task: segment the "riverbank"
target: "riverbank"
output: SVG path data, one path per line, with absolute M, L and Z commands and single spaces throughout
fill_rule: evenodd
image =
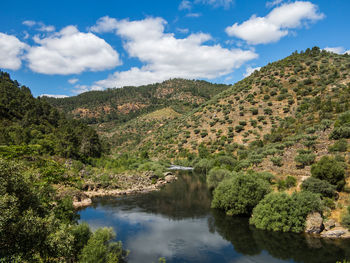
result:
M 167 172 L 164 174 L 164 178 L 156 178 L 151 175 L 147 174 L 142 177 L 144 184 L 137 183 L 141 180 L 135 180 L 135 177 L 124 177 L 128 182 L 128 187 L 125 189 L 102 189 L 104 188 L 89 190 L 81 191 L 73 197 L 73 205 L 75 209 L 77 209 L 89 206 L 92 204 L 92 199 L 96 197 L 113 196 L 120 196 L 137 194 L 144 193 L 148 193 L 153 191 L 157 191 L 161 189 L 161 187 L 178 179 L 172 172 Z M 145 183 L 145 178 L 149 179 Z

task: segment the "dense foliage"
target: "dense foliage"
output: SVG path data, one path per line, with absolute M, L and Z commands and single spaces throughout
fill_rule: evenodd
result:
M 2 145 L 2 151 L 12 151 L 13 145 L 35 145 L 39 146 L 39 152 L 47 154 L 56 154 L 63 157 L 79 159 L 85 159 L 89 157 L 97 157 L 101 155 L 102 149 L 101 142 L 96 132 L 91 128 L 79 121 L 67 119 L 54 108 L 42 99 L 35 99 L 28 88 L 24 86 L 20 86 L 18 82 L 11 79 L 8 73 L 0 72 L 0 145 Z
M 301 185 L 302 190 L 308 191 L 311 192 L 318 194 L 320 194 L 324 197 L 328 197 L 331 198 L 336 196 L 336 187 L 328 182 L 327 181 L 318 179 L 314 177 L 309 177 L 309 178 L 303 181 Z
M 268 182 L 260 177 L 259 174 L 251 173 L 245 174 L 241 173 L 233 176 L 233 178 L 222 181 L 214 191 L 212 203 L 212 208 L 218 208 L 223 210 L 229 215 L 250 214 L 253 209 L 266 194 L 270 192 L 270 186 Z
M 99 251 L 100 262 L 117 262 L 122 259 L 125 255 L 120 243 L 115 244 L 108 242 L 116 236 L 109 230 L 98 230 L 94 235 L 86 224 L 77 225 L 77 215 L 73 208 L 71 199 L 67 198 L 58 198 L 51 185 L 39 180 L 34 174 L 28 172 L 24 172 L 20 165 L 13 162 L 0 159 L 0 261 L 3 260 L 8 263 L 12 259 L 22 262 L 77 262 L 80 254 L 80 262 L 98 262 L 96 261 L 86 261 L 86 255 L 91 252 L 91 246 L 96 247 L 95 251 Z M 112 258 L 115 261 L 107 261 Z
M 304 192 L 296 192 L 291 195 L 284 193 L 271 193 L 266 195 L 264 199 L 260 201 L 258 205 L 254 208 L 250 223 L 255 225 L 258 228 L 267 230 L 289 232 L 303 232 L 305 225 L 305 221 L 308 214 L 315 211 L 322 211 L 322 206 L 321 201 L 318 195 L 306 191 Z
M 311 175 L 321 180 L 324 180 L 337 187 L 338 190 L 344 189 L 343 188 L 345 184 L 345 170 L 343 165 L 334 158 L 332 157 L 324 156 L 315 164 L 311 167 Z

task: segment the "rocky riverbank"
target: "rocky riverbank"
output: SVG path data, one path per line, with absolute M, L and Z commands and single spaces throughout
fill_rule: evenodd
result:
M 341 226 L 339 223 L 332 219 L 326 220 L 328 221 L 323 220 L 321 214 L 316 212 L 316 213 L 309 214 L 306 220 L 306 223 L 305 232 L 311 234 L 316 234 L 324 238 L 350 238 L 350 231 L 347 229 Z
M 116 189 L 108 189 L 91 187 L 87 187 L 87 190 L 80 192 L 73 197 L 73 206 L 77 209 L 89 206 L 92 204 L 92 198 L 96 197 L 111 196 L 119 196 L 136 194 L 143 193 L 147 193 L 153 191 L 158 191 L 163 186 L 178 179 L 173 173 L 169 172 L 165 173 L 163 178 L 159 178 L 155 177 L 153 173 L 149 172 L 139 178 L 135 177 L 125 177 L 125 180 L 128 181 L 128 188 Z

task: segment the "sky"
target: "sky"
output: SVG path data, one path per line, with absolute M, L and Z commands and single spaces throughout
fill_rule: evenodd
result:
M 269 63 L 283 58 L 294 52 L 317 46 L 328 51 L 342 54 L 350 51 L 350 41 L 348 11 L 350 7 L 350 0 L 321 0 L 299 1 L 277 0 L 152 0 L 147 1 L 135 0 L 63 0 L 57 1 L 37 0 L 25 1 L 13 0 L 3 2 L 0 11 L 0 69 L 10 73 L 12 78 L 31 89 L 34 96 L 46 95 L 59 97 L 76 95 L 86 91 L 144 85 L 163 81 L 172 78 L 201 79 L 216 83 L 233 84 Z

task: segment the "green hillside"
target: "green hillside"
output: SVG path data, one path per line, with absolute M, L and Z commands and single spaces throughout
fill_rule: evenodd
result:
M 218 84 L 212 84 L 208 82 L 196 80 L 196 81 L 180 79 L 173 79 L 160 83 L 136 87 L 125 87 L 117 89 L 110 89 L 103 91 L 92 91 L 81 94 L 77 96 L 66 98 L 45 98 L 49 103 L 64 112 L 76 118 L 82 119 L 90 124 L 114 121 L 115 124 L 125 122 L 143 114 L 149 113 L 159 109 L 171 106 L 176 111 L 180 113 L 186 112 L 196 107 L 209 99 L 214 95 L 228 88 L 228 85 Z

